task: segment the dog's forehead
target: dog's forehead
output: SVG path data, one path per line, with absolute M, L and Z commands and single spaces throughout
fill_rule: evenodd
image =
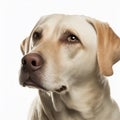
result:
M 72 15 L 56 14 L 52 14 L 54 15 L 50 15 L 42 17 L 38 22 L 36 26 L 36 28 L 38 28 L 42 29 L 45 34 L 47 34 L 47 37 L 52 37 L 50 36 L 54 37 L 54 35 L 58 37 L 59 38 L 62 34 L 63 33 L 66 31 L 72 31 L 70 32 L 74 33 L 80 37 L 83 43 L 88 44 L 92 44 L 89 42 L 93 42 L 93 40 L 96 40 L 96 34 L 95 30 L 91 24 L 87 21 L 88 17 L 87 16 L 79 15 Z
M 74 15 L 70 15 L 56 14 L 52 14 L 54 15 L 50 15 L 41 17 L 41 18 L 38 22 L 36 26 L 39 27 L 39 26 L 42 27 L 43 26 L 45 30 L 45 28 L 46 26 L 50 28 L 63 27 L 68 27 L 73 28 L 71 27 L 75 28 L 73 27 L 77 28 L 79 25 L 79 28 L 84 25 L 88 24 L 87 20 L 86 19 L 87 17 L 86 16 Z

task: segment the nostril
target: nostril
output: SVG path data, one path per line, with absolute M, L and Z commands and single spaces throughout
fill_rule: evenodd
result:
M 31 63 L 33 66 L 37 66 L 36 61 L 34 59 Z

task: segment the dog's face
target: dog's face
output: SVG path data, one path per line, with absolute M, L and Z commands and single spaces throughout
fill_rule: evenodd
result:
M 95 26 L 93 28 L 93 24 L 92 22 L 90 23 L 87 19 L 89 18 L 82 16 L 76 16 L 56 15 L 52 15 L 45 17 L 41 18 L 32 31 L 29 37 L 24 40 L 21 46 L 22 51 L 25 56 L 22 59 L 22 63 L 20 77 L 20 83 L 24 86 L 30 86 L 35 87 L 39 89 L 43 89 L 49 91 L 53 91 L 60 92 L 64 91 L 69 90 L 71 86 L 80 84 L 82 81 L 94 75 L 98 67 L 97 60 L 98 37 L 97 36 Z

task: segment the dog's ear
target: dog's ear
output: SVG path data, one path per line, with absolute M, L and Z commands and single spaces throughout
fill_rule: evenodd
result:
M 22 42 L 20 46 L 23 56 L 24 55 L 27 53 L 28 53 L 29 49 L 29 38 L 25 38 Z
M 97 20 L 90 18 L 89 17 L 88 21 L 94 28 L 96 31 L 98 42 L 97 40 L 98 44 L 97 57 L 100 71 L 103 75 L 108 76 L 112 75 L 113 73 L 112 65 L 116 63 L 116 62 L 120 60 L 120 39 L 114 32 L 110 26 L 106 23 L 101 22 Z

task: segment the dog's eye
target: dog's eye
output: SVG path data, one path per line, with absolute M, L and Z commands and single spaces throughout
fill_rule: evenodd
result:
M 39 32 L 34 32 L 33 35 L 33 40 L 39 40 L 41 37 L 41 33 Z
M 62 43 L 71 44 L 78 44 L 76 43 L 80 44 L 78 43 L 82 44 L 80 39 L 76 36 L 77 32 L 76 34 L 69 31 L 65 31 L 60 38 L 60 40 Z
M 67 41 L 71 43 L 76 43 L 80 42 L 79 38 L 73 34 L 71 34 L 67 37 Z

